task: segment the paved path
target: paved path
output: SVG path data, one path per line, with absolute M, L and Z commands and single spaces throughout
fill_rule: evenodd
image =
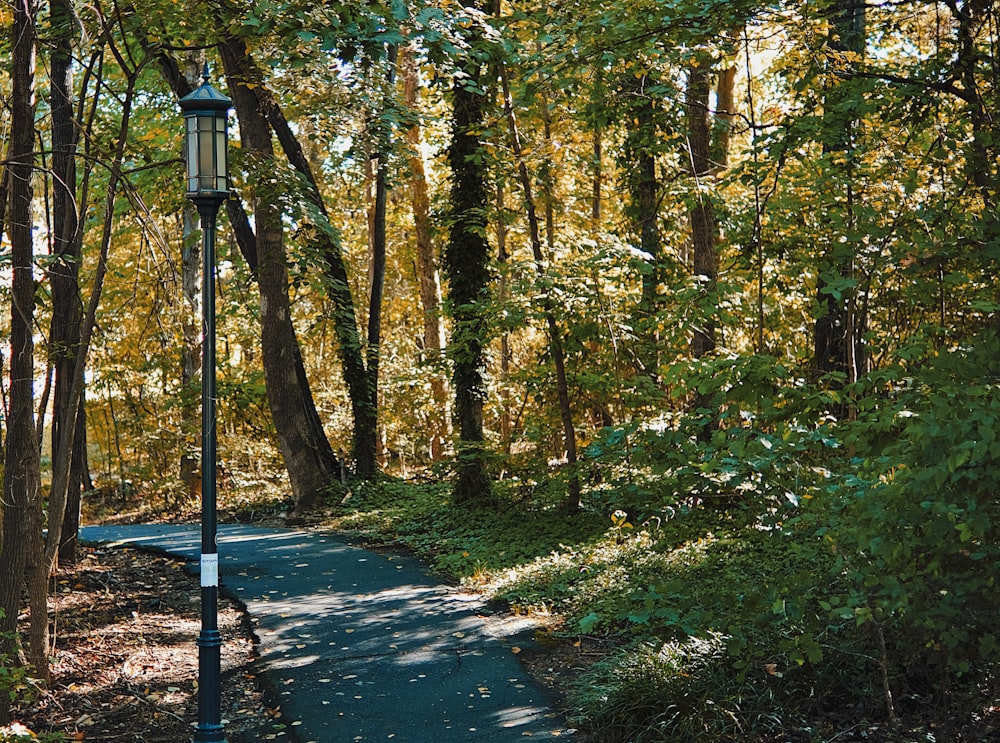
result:
M 489 616 L 479 598 L 435 581 L 411 558 L 363 550 L 332 534 L 223 524 L 218 531 L 221 588 L 245 603 L 260 639 L 260 668 L 266 682 L 280 695 L 282 712 L 298 724 L 290 729 L 301 743 L 341 743 L 364 741 L 447 743 L 502 742 L 560 738 L 570 735 L 562 720 L 547 704 L 543 691 L 528 677 L 511 650 L 532 627 L 522 620 Z M 197 561 L 201 535 L 196 525 L 85 526 L 81 537 L 88 541 L 151 547 Z

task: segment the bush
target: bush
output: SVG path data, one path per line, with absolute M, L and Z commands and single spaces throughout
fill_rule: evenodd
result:
M 995 577 L 1000 566 L 1000 499 L 997 494 L 1000 469 L 1000 344 L 991 336 L 976 339 L 974 344 L 938 354 L 885 404 L 893 406 L 896 437 L 883 446 L 873 445 L 857 463 L 861 475 L 838 485 L 813 511 L 819 537 L 836 557 L 832 575 L 841 589 L 820 604 L 832 624 L 849 621 L 859 628 L 870 626 L 882 668 L 890 716 L 894 698 L 917 697 L 924 703 L 933 702 L 951 719 L 966 718 L 985 701 L 979 695 L 993 692 L 1000 634 L 995 625 L 1000 606 Z
M 67 740 L 62 734 L 46 734 L 38 735 L 19 723 L 15 723 L 9 726 L 0 727 L 0 743 L 23 743 L 29 741 L 33 741 L 37 743 L 61 743 Z

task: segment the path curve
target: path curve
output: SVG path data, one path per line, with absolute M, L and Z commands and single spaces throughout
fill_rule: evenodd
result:
M 518 618 L 490 616 L 481 599 L 431 578 L 419 562 L 409 557 L 368 551 L 328 532 L 220 524 L 218 531 L 221 588 L 244 603 L 260 640 L 259 672 L 279 697 L 284 715 L 297 724 L 289 729 L 301 743 L 337 743 L 377 741 L 416 743 L 496 743 L 569 737 L 572 733 L 516 659 L 515 648 L 530 637 L 534 625 Z M 80 535 L 85 541 L 155 548 L 198 563 L 201 534 L 197 525 L 84 526 Z

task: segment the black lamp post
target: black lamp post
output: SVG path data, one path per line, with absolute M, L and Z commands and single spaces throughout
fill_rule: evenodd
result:
M 216 478 L 217 459 L 216 436 L 215 240 L 216 220 L 219 208 L 229 194 L 227 159 L 227 118 L 233 102 L 210 85 L 208 69 L 205 65 L 202 85 L 180 100 L 185 122 L 186 197 L 196 204 L 200 216 L 202 235 L 202 309 L 203 331 L 202 356 L 201 557 L 200 564 L 201 606 L 201 630 L 197 642 L 199 651 L 198 700 L 198 720 L 194 738 L 195 743 L 226 742 L 221 716 L 221 635 L 218 628 L 218 576 Z

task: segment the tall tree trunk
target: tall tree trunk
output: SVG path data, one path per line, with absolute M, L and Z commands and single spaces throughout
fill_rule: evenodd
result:
M 546 293 L 541 299 L 549 338 L 549 348 L 554 364 L 561 422 L 563 427 L 563 439 L 570 471 L 566 509 L 574 512 L 579 509 L 581 492 L 579 478 L 576 468 L 578 460 L 574 424 L 565 369 L 565 356 L 560 332 L 555 318 L 554 307 L 550 294 Z M 543 279 L 545 275 L 545 262 L 531 181 L 524 157 L 512 99 L 506 65 L 501 62 L 500 69 L 505 110 L 507 118 L 513 154 L 517 164 L 529 227 L 529 235 L 537 275 Z M 554 224 L 548 223 L 548 230 L 550 237 L 554 229 Z
M 288 471 L 297 505 L 296 510 L 306 510 L 314 504 L 317 496 L 316 484 L 339 477 L 341 464 L 331 449 L 313 400 L 300 348 L 289 319 L 282 336 L 274 339 L 274 344 L 287 350 L 275 363 L 280 367 L 284 366 L 291 382 L 282 393 L 291 409 L 301 411 L 288 419 L 279 419 L 272 408 L 272 413 L 283 457 L 287 447 L 304 446 L 309 450 L 285 460 L 286 469 L 293 464 L 304 469 L 294 475 Z M 258 238 L 240 199 L 231 198 L 226 201 L 227 214 L 241 253 L 260 284 L 258 248 Z M 256 103 L 248 98 L 243 101 L 245 108 L 265 107 L 261 100 L 273 102 L 258 79 L 244 45 L 237 39 L 227 41 L 228 56 L 223 55 L 228 74 L 232 79 L 231 65 L 250 80 L 258 99 Z M 162 73 L 178 99 L 191 91 L 174 58 L 158 50 L 150 50 L 155 53 Z M 270 117 L 280 124 L 284 123 L 282 143 L 286 151 L 297 144 L 279 110 Z M 360 361 L 360 349 L 352 306 L 348 306 L 348 311 L 349 319 L 342 324 L 354 330 L 356 356 Z M 264 127 L 269 151 L 273 153 L 266 121 Z M 262 299 L 265 291 L 272 292 L 277 290 L 274 286 L 266 288 L 260 287 Z M 287 287 L 281 285 L 285 294 L 283 302 L 287 306 Z M 299 158 L 305 163 L 305 156 L 298 147 Z M 290 400 L 296 395 L 306 395 L 297 401 Z M 302 163 L 292 162 L 301 172 Z M 280 379 L 281 373 L 279 369 L 274 375 Z M 346 283 L 343 290 L 350 296 Z M 285 336 L 291 333 L 291 343 Z M 306 172 L 311 175 L 306 162 Z M 283 260 L 283 244 L 280 248 Z
M 500 438 L 506 454 L 509 458 L 513 445 L 514 419 L 512 412 L 512 399 L 508 382 L 510 378 L 513 353 L 511 346 L 511 331 L 505 327 L 500 334 L 500 356 L 499 360 L 500 378 L 497 392 L 499 413 Z M 506 209 L 506 190 L 502 175 L 497 179 L 495 201 L 497 216 L 495 233 L 497 242 L 497 262 L 500 268 L 500 274 L 497 280 L 496 292 L 498 305 L 504 307 L 509 298 L 509 278 L 505 267 L 510 258 L 508 247 L 508 229 Z
M 68 409 L 79 346 L 83 310 L 78 279 L 82 245 L 82 233 L 79 227 L 79 205 L 77 199 L 76 151 L 78 138 L 73 108 L 73 45 L 77 35 L 73 10 L 66 0 L 50 0 L 51 42 L 50 76 L 51 80 L 50 102 L 52 141 L 52 209 L 53 231 L 52 252 L 54 259 L 49 273 L 52 296 L 50 355 L 54 362 L 55 376 L 51 438 L 53 462 L 61 459 L 60 443 L 63 428 L 74 421 L 76 426 L 59 554 L 59 560 L 67 564 L 76 562 L 82 492 L 88 479 L 86 471 L 86 440 L 85 395 L 81 393 L 77 411 Z
M 375 194 L 371 238 L 372 252 L 371 259 L 368 328 L 365 360 L 368 380 L 370 407 L 377 412 L 379 407 L 379 378 L 382 310 L 386 264 L 387 240 L 387 200 L 388 184 L 387 163 L 392 147 L 390 131 L 383 131 L 383 124 L 379 121 L 376 125 L 374 166 Z M 395 70 L 399 47 L 391 43 L 386 49 L 386 88 L 391 91 L 395 83 Z M 373 448 L 379 453 L 382 449 L 377 427 L 357 433 L 368 437 L 363 446 Z
M 34 301 L 33 250 L 31 209 L 34 156 L 34 95 L 36 6 L 32 0 L 21 0 L 14 4 L 11 45 L 10 146 L 6 169 L 9 187 L 9 238 L 11 246 L 11 362 L 6 447 L 4 453 L 2 551 L 0 557 L 0 653 L 17 663 L 16 629 L 26 575 L 30 573 L 29 584 L 37 581 L 42 555 L 40 459 L 34 419 L 34 352 L 33 335 Z M 8 694 L 0 694 L 0 725 L 8 724 L 10 716 L 10 700 Z M 36 659 L 37 649 L 33 647 L 30 654 L 33 662 L 40 661 L 45 672 L 45 656 Z M 48 622 L 43 600 L 43 606 L 32 605 L 33 614 L 40 609 L 43 621 Z M 29 589 L 34 603 L 37 586 Z
M 322 257 L 325 264 L 326 288 L 334 304 L 334 323 L 343 374 L 351 401 L 354 427 L 353 444 L 356 472 L 362 478 L 372 478 L 378 470 L 377 447 L 378 410 L 372 403 L 371 378 L 366 365 L 347 268 L 341 248 L 332 230 L 323 229 L 321 224 L 314 237 L 315 243 L 310 247 Z M 269 88 L 265 84 L 241 41 L 238 48 L 244 69 L 253 76 L 253 91 L 290 164 L 311 186 L 307 195 L 329 225 L 329 217 L 319 187 L 303 149 Z M 326 448 L 331 466 L 339 466 L 327 442 Z M 299 385 L 308 386 L 302 366 Z M 309 403 L 317 426 L 319 422 L 310 397 Z M 315 431 L 322 432 L 321 424 Z
M 408 162 L 410 174 L 410 193 L 416 243 L 417 270 L 423 317 L 423 348 L 430 361 L 430 375 L 431 395 L 434 403 L 429 434 L 430 457 L 436 461 L 443 457 L 446 443 L 451 438 L 450 409 L 446 379 L 440 370 L 445 348 L 445 332 L 443 318 L 441 284 L 431 229 L 430 202 L 422 152 L 421 128 L 416 117 L 419 100 L 419 73 L 411 47 L 403 47 L 400 51 L 400 65 L 404 86 L 404 103 L 413 115 L 413 123 L 406 129 L 406 137 L 409 147 Z
M 485 97 L 480 89 L 484 77 L 483 64 L 477 54 L 469 54 L 462 64 L 462 75 L 457 78 L 452 90 L 453 121 L 448 159 L 452 174 L 451 203 L 452 213 L 450 233 L 444 256 L 446 273 L 449 281 L 448 307 L 452 318 L 452 336 L 448 347 L 453 366 L 453 381 L 455 392 L 455 415 L 459 435 L 457 476 L 452 498 L 457 503 L 469 504 L 488 501 L 491 496 L 491 481 L 488 473 L 483 420 L 484 404 L 488 394 L 486 370 L 486 350 L 491 331 L 488 307 L 490 276 L 485 214 L 487 206 L 485 169 L 482 165 L 483 148 L 479 136 L 485 125 Z M 484 0 L 480 5 L 467 6 L 476 11 L 489 11 L 489 0 Z
M 716 247 L 718 237 L 714 204 L 702 180 L 709 177 L 712 170 L 711 151 L 711 117 L 708 105 L 712 73 L 710 55 L 704 54 L 689 67 L 685 106 L 688 126 L 688 140 L 689 172 L 695 182 L 695 194 L 689 209 L 689 215 L 693 253 L 693 273 L 701 285 L 701 308 L 691 342 L 692 355 L 698 359 L 716 348 L 716 329 L 715 324 L 716 304 L 715 295 L 718 270 Z
M 854 247 L 831 236 L 829 246 L 818 259 L 816 297 L 817 311 L 814 329 L 814 363 L 818 377 L 835 372 L 842 374 L 844 382 L 856 379 L 858 374 L 859 345 L 853 310 L 856 293 L 844 289 L 844 282 L 852 280 L 855 272 Z M 854 221 L 853 157 L 852 153 L 857 116 L 844 101 L 844 83 L 834 79 L 824 96 L 824 152 L 846 152 L 846 196 L 844 224 L 852 225 Z M 851 0 L 835 0 L 829 44 L 836 52 L 863 55 L 866 43 L 865 6 Z
M 289 475 L 295 501 L 295 511 L 301 513 L 315 507 L 324 488 L 336 474 L 335 460 L 325 435 L 313 425 L 317 419 L 311 391 L 304 373 L 299 344 L 292 324 L 288 291 L 288 277 L 280 209 L 270 195 L 258 191 L 253 194 L 255 224 L 258 285 L 260 293 L 262 350 L 268 399 L 285 465 Z M 274 161 L 274 153 L 269 126 L 253 88 L 259 82 L 250 68 L 243 43 L 231 39 L 223 43 L 220 49 L 239 122 L 242 143 L 248 154 L 262 164 Z
M 659 209 L 660 187 L 656 170 L 656 156 L 659 134 L 656 122 L 657 99 L 650 95 L 648 88 L 653 82 L 644 74 L 639 77 L 626 79 L 623 90 L 628 99 L 626 108 L 628 120 L 625 147 L 629 203 L 627 211 L 639 237 L 639 246 L 645 262 L 641 276 L 641 296 L 638 311 L 644 348 L 636 358 L 645 374 L 656 376 L 659 363 L 658 340 L 655 317 L 660 307 L 659 288 L 662 278 L 663 247 L 659 227 Z
M 108 165 L 109 178 L 106 189 L 100 247 L 93 278 L 93 288 L 80 324 L 79 342 L 75 356 L 66 406 L 69 416 L 74 416 L 82 404 L 86 363 L 94 330 L 105 278 L 115 222 L 115 210 L 123 170 L 122 166 L 127 143 L 136 83 L 139 74 L 137 69 L 128 69 L 122 64 L 126 79 L 125 92 L 120 96 L 121 108 L 120 119 L 115 139 L 116 145 L 112 160 Z M 45 544 L 42 574 L 42 585 L 47 585 L 47 580 L 56 565 L 72 474 L 72 462 L 78 428 L 77 421 L 69 419 L 60 431 L 58 445 L 53 447 L 61 453 L 52 460 L 52 478 L 48 500 L 48 532 Z M 118 54 L 119 63 L 124 59 Z

